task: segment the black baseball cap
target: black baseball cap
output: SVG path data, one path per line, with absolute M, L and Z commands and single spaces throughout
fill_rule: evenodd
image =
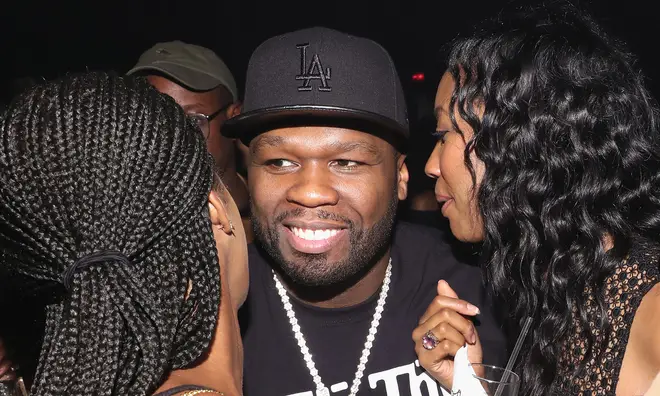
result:
M 227 120 L 221 131 L 226 137 L 239 138 L 246 144 L 259 134 L 273 129 L 290 126 L 308 126 L 317 125 L 345 127 L 373 134 L 389 141 L 402 151 L 409 136 L 407 112 L 403 90 L 393 62 L 387 51 L 380 45 L 372 40 L 347 34 L 325 27 L 314 27 L 277 36 L 262 43 L 253 53 L 248 66 L 242 114 Z

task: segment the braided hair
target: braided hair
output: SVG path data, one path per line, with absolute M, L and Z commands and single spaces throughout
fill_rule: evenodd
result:
M 206 202 L 213 181 L 211 160 L 200 132 L 173 100 L 157 92 L 144 79 L 89 72 L 35 87 L 14 99 L 0 120 L 0 290 L 11 290 L 14 298 L 29 297 L 43 302 L 45 327 L 31 395 L 136 395 L 152 393 L 170 371 L 193 363 L 208 348 L 216 322 L 220 296 L 220 278 L 217 254 Z M 125 262 L 109 259 L 72 273 L 70 289 L 63 287 L 63 273 L 80 258 L 104 251 L 119 251 L 129 259 Z

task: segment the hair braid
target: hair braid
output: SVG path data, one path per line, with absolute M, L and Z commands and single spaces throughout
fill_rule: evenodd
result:
M 154 390 L 169 370 L 190 364 L 206 350 L 216 323 L 219 300 L 219 270 L 206 202 L 212 180 L 212 160 L 197 129 L 171 99 L 157 92 L 141 79 L 111 76 L 103 73 L 89 73 L 38 86 L 22 94 L 9 107 L 0 122 L 0 206 L 1 286 L 19 295 L 29 294 L 47 304 L 42 347 L 31 395 L 148 394 Z M 69 292 L 60 287 L 64 271 L 81 257 L 104 250 L 118 250 L 130 258 L 130 265 L 109 261 L 74 272 Z M 194 285 L 188 299 L 184 298 L 190 281 Z

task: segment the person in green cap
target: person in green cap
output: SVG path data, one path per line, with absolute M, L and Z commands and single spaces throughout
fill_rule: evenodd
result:
M 238 171 L 238 165 L 245 159 L 239 148 L 241 142 L 222 136 L 221 131 L 222 126 L 226 120 L 240 114 L 241 108 L 236 82 L 230 70 L 217 54 L 208 48 L 179 41 L 170 41 L 156 44 L 142 54 L 136 64 L 127 74 L 144 76 L 157 90 L 173 98 L 198 124 L 206 140 L 208 149 L 214 158 L 217 170 L 236 202 L 243 217 L 246 230 L 251 230 L 249 223 L 249 199 L 245 180 Z M 248 242 L 252 239 L 248 234 Z

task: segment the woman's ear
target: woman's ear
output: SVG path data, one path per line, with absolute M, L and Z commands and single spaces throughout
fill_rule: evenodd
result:
M 224 231 L 228 235 L 233 235 L 234 227 L 229 217 L 225 206 L 218 194 L 214 191 L 210 191 L 208 199 L 209 211 L 210 218 L 213 226 L 218 228 Z

